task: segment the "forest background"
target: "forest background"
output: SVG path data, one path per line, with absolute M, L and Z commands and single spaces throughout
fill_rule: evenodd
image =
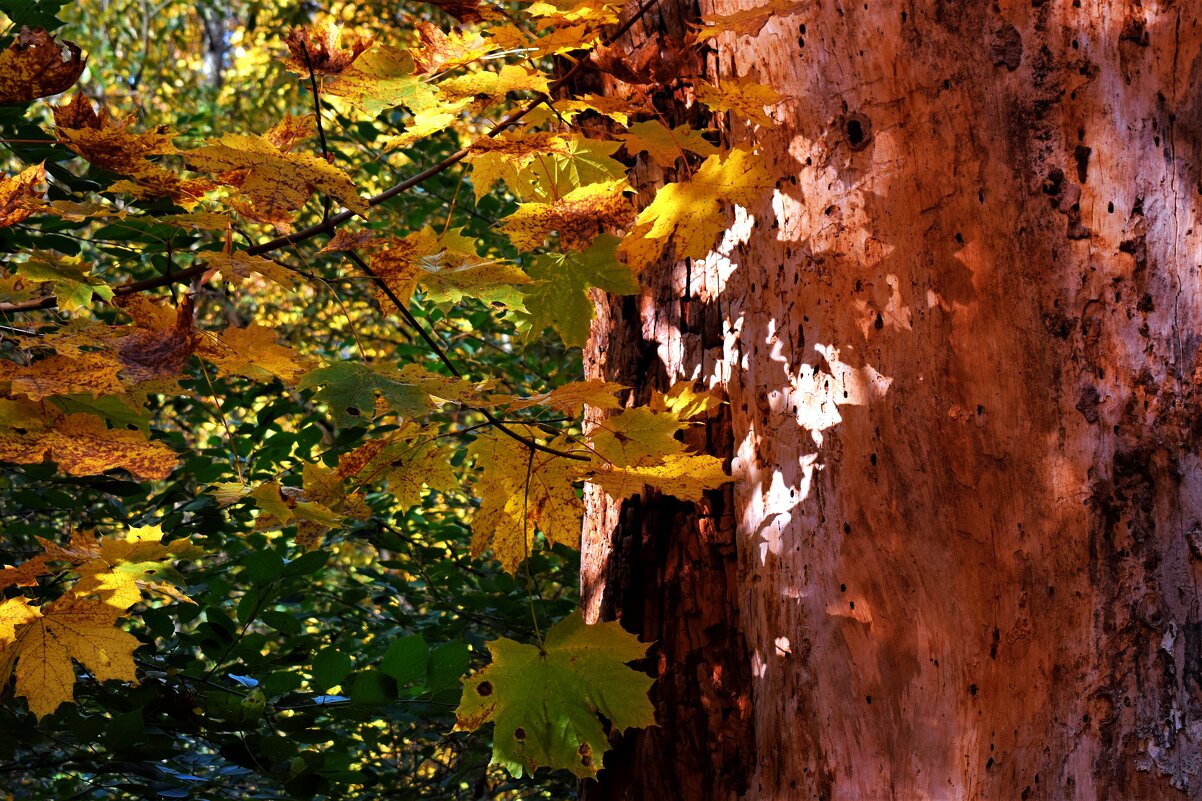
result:
M 688 453 L 679 434 L 721 400 L 688 381 L 636 408 L 621 385 L 582 380 L 580 358 L 597 292 L 635 293 L 640 269 L 665 255 L 703 256 L 724 226 L 726 208 L 768 189 L 767 175 L 749 148 L 723 149 L 715 131 L 665 126 L 645 98 L 664 91 L 759 122 L 778 94 L 749 82 L 716 87 L 670 78 L 661 64 L 618 63 L 606 48 L 649 8 L 585 0 L 486 5 L 450 0 L 426 5 L 95 2 L 9 0 L 0 69 L 0 137 L 8 152 L 0 199 L 5 274 L 0 280 L 0 483 L 0 778 L 11 798 L 448 798 L 565 797 L 600 768 L 611 735 L 652 723 L 648 648 L 613 623 L 583 626 L 576 606 L 582 483 L 590 480 L 618 499 L 652 487 L 688 500 L 727 481 L 720 459 Z M 694 48 L 725 27 L 749 31 L 786 6 L 733 19 L 697 20 Z M 626 179 L 637 163 L 679 180 L 639 203 Z M 602 73 L 642 88 L 621 99 L 589 93 Z M 585 405 L 609 415 L 583 426 Z

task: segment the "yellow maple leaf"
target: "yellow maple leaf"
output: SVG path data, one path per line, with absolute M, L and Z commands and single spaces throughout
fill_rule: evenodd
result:
M 705 490 L 717 488 L 730 480 L 723 469 L 721 460 L 708 455 L 688 453 L 676 434 L 689 426 L 683 417 L 694 415 L 710 404 L 691 389 L 688 382 L 678 382 L 667 396 L 659 394 L 656 399 L 659 410 L 644 406 L 625 409 L 599 422 L 588 435 L 593 455 L 588 480 L 602 486 L 613 498 L 622 498 L 641 493 L 645 485 L 686 500 L 698 500 Z
M 698 391 L 694 381 L 676 381 L 666 394 L 654 389 L 649 406 L 653 411 L 671 413 L 681 420 L 688 420 L 718 407 L 724 402 L 717 394 L 718 390 Z
M 222 183 L 236 188 L 250 201 L 250 205 L 241 207 L 242 212 L 253 219 L 286 227 L 290 225 L 293 213 L 302 207 L 312 194 L 319 191 L 329 195 L 354 212 L 365 215 L 370 208 L 347 175 L 324 160 L 309 154 L 283 151 L 264 136 L 244 134 L 227 134 L 217 140 L 212 140 L 205 146 L 183 152 L 187 162 L 193 169 L 217 175 Z
M 305 550 L 313 550 L 321 546 L 325 532 L 345 524 L 346 518 L 364 519 L 370 515 L 370 508 L 366 506 L 361 492 L 346 492 L 343 478 L 338 472 L 317 463 L 306 463 L 302 469 L 303 493 L 293 509 L 295 515 L 298 519 L 296 543 Z
M 399 299 L 407 302 L 419 284 L 425 289 L 430 300 L 441 304 L 455 303 L 467 296 L 474 297 L 486 303 L 498 302 L 511 307 L 520 307 L 521 302 L 515 286 L 531 282 L 529 277 L 514 265 L 480 257 L 474 252 L 475 241 L 461 235 L 457 229 L 438 235 L 428 226 L 401 239 L 393 239 L 388 247 L 372 255 L 371 268 Z M 381 307 L 388 311 L 394 309 L 391 300 L 384 291 L 378 290 L 377 297 Z
M 616 23 L 623 4 L 612 0 L 536 0 L 524 9 L 526 14 L 545 19 L 556 24 L 566 24 L 583 22 L 596 26 L 607 25 Z
M 0 55 L 0 104 L 17 104 L 66 91 L 76 82 L 84 70 L 86 61 L 79 46 L 66 40 L 59 41 L 41 28 L 31 30 L 23 26 L 14 41 Z
M 766 191 L 770 191 L 774 183 L 759 157 L 746 147 L 732 147 L 724 156 L 716 154 L 707 158 L 689 181 L 668 184 L 661 188 L 652 202 L 638 215 L 636 223 L 650 223 L 642 238 L 653 240 L 670 240 L 676 245 L 676 258 L 702 258 L 708 253 L 716 237 L 726 229 L 726 223 L 718 203 L 724 201 L 750 206 Z
M 161 528 L 157 526 L 131 527 L 123 536 L 97 537 L 74 533 L 68 546 L 63 547 L 39 537 L 47 558 L 59 562 L 66 562 L 80 577 L 71 588 L 71 595 L 81 598 L 97 594 L 106 604 L 122 609 L 127 609 L 141 600 L 143 591 L 154 592 L 180 601 L 193 602 L 173 584 L 182 582 L 172 566 L 175 560 L 195 557 L 200 551 L 185 538 L 163 544 Z
M 157 217 L 154 222 L 196 231 L 226 231 L 232 229 L 232 220 L 228 214 L 215 212 L 190 212 L 192 213 L 170 214 Z
M 481 503 L 472 520 L 473 536 L 471 549 L 474 556 L 491 547 L 494 556 L 506 571 L 514 573 L 522 561 L 530 555 L 536 527 L 552 542 L 578 547 L 583 504 L 578 498 L 574 485 L 581 477 L 582 463 L 538 451 L 532 453 L 527 447 L 504 435 L 493 433 L 477 438 L 469 450 L 478 469 L 483 470 L 474 490 Z
M 159 443 L 150 441 L 139 431 L 107 428 L 101 419 L 88 414 L 45 415 L 40 407 L 30 403 L 0 399 L 0 460 L 21 464 L 36 464 L 48 457 L 56 461 L 61 469 L 71 475 L 98 475 L 113 469 L 124 469 L 142 479 L 161 479 L 170 474 L 179 461 L 170 449 Z
M 733 81 L 725 81 L 720 87 L 705 83 L 700 83 L 695 90 L 699 101 L 715 112 L 732 112 L 762 126 L 771 126 L 774 122 L 763 109 L 767 106 L 774 106 L 785 97 L 771 87 L 744 79 Z
M 403 133 L 387 141 L 384 149 L 389 151 L 410 146 L 423 139 L 448 127 L 460 118 L 460 112 L 470 104 L 471 100 L 466 98 L 458 102 L 447 104 L 430 109 L 417 111 Z
M 372 440 L 339 458 L 338 475 L 350 479 L 359 485 L 371 484 L 383 479 L 401 507 L 414 506 L 421 502 L 423 487 L 447 491 L 459 485 L 451 464 L 452 452 L 416 423 L 408 422 L 386 438 Z
M 477 202 L 488 193 L 498 180 L 504 180 L 514 194 L 521 198 L 531 197 L 532 178 L 527 172 L 535 160 L 548 155 L 571 155 L 568 136 L 557 132 L 545 131 L 529 132 L 515 131 L 481 139 L 474 143 L 466 160 L 472 165 L 472 182 Z
M 596 379 L 567 383 L 550 391 L 525 398 L 513 398 L 509 396 L 494 396 L 493 402 L 503 403 L 513 410 L 539 405 L 550 407 L 574 416 L 579 415 L 585 404 L 602 409 L 617 409 L 622 407 L 615 393 L 628 389 L 624 385 L 614 382 L 608 382 Z
M 262 514 L 256 522 L 256 529 L 270 528 L 274 526 L 288 525 L 294 518 L 293 509 L 296 504 L 296 488 L 284 488 L 277 482 L 273 481 L 261 484 L 247 492 L 246 496 L 254 500 Z M 288 496 L 285 495 L 284 489 L 288 489 Z
M 684 157 L 686 151 L 708 156 L 718 152 L 718 148 L 703 138 L 704 131 L 693 128 L 687 125 L 681 125 L 674 129 L 669 129 L 656 119 L 632 124 L 627 133 L 620 133 L 615 137 L 624 142 L 626 151 L 632 155 L 645 151 L 661 167 L 672 167 L 678 158 Z
M 41 612 L 35 607 L 29 605 L 28 599 L 23 596 L 16 596 L 0 600 L 0 690 L 7 685 L 16 657 L 16 650 L 12 645 L 16 639 L 16 633 L 19 628 L 40 616 Z
M 259 274 L 287 289 L 295 289 L 298 283 L 297 274 L 276 262 L 261 256 L 247 254 L 244 250 L 230 252 L 204 252 L 196 254 L 202 259 L 202 263 L 209 269 L 204 278 L 206 282 L 218 273 L 226 280 L 238 286 L 253 273 Z
M 610 464 L 596 464 L 588 479 L 604 488 L 613 499 L 627 498 L 642 492 L 646 486 L 684 500 L 699 500 L 704 491 L 718 488 L 732 479 L 723 471 L 722 460 L 712 456 L 701 454 L 678 453 L 665 457 L 657 463 L 621 467 Z
M 276 376 L 286 384 L 294 384 L 302 375 L 314 366 L 310 361 L 292 349 L 277 344 L 275 330 L 253 323 L 245 328 L 229 327 L 215 337 L 206 337 L 198 348 L 198 355 L 218 366 L 219 375 L 239 375 L 258 380 L 268 380 Z
M 655 412 L 646 406 L 625 409 L 601 421 L 588 435 L 594 453 L 604 462 L 621 467 L 642 464 L 653 464 L 669 456 L 683 452 L 684 444 L 675 438 L 675 434 L 688 426 L 674 415 Z
M 637 276 L 644 270 L 657 263 L 663 251 L 667 239 L 657 239 L 649 238 L 648 234 L 653 227 L 653 221 L 643 221 L 634 225 L 621 240 L 618 246 L 618 254 L 625 262 L 633 274 Z
M 501 100 L 510 92 L 521 91 L 543 93 L 547 91 L 549 84 L 546 74 L 517 65 L 504 65 L 497 71 L 485 70 L 444 80 L 438 86 L 438 92 L 444 100 L 453 101 L 465 98 L 473 98 L 490 102 Z
M 0 180 L 0 228 L 8 227 L 23 221 L 36 212 L 36 201 L 40 200 L 41 194 L 36 188 L 45 181 L 46 173 L 42 163 L 27 168 L 16 176 L 6 176 Z
M 500 26 L 489 30 L 490 40 L 496 49 L 504 51 L 520 51 L 528 54 L 532 57 L 558 55 L 566 52 L 592 49 L 600 40 L 600 32 L 586 24 L 578 24 L 554 28 L 550 31 L 536 36 L 532 36 L 513 25 Z
M 15 660 L 15 695 L 26 698 L 31 712 L 41 719 L 74 698 L 75 675 L 71 661 L 78 662 L 99 681 L 116 680 L 137 683 L 133 651 L 141 645 L 137 639 L 117 626 L 122 610 L 101 601 L 79 598 L 68 595 L 42 607 L 38 616 L 14 625 L 12 637 L 2 639 L 8 626 L 0 622 L 0 667 Z M 0 621 L 4 618 L 5 609 L 0 606 Z
M 596 236 L 608 227 L 624 227 L 634 214 L 630 201 L 625 194 L 629 187 L 625 179 L 582 185 L 553 203 L 522 203 L 514 213 L 503 219 L 501 227 L 518 249 L 529 251 L 540 246 L 553 231 L 558 232 L 561 248 L 578 251 L 586 249 Z
M 593 111 L 604 116 L 608 117 L 624 127 L 629 124 L 630 117 L 650 113 L 647 104 L 631 98 L 601 95 L 591 93 L 572 98 L 553 101 L 555 109 L 563 113 L 579 113 L 583 111 Z
M 413 59 L 408 51 L 392 46 L 377 44 L 357 59 L 352 66 L 330 80 L 324 88 L 324 94 L 338 97 L 373 116 L 388 108 L 403 106 L 414 112 L 432 109 L 440 105 L 435 88 L 416 74 Z
M 87 201 L 55 200 L 42 203 L 36 210 L 58 216 L 64 219 L 77 222 L 89 219 L 125 219 L 129 214 L 125 211 L 116 209 L 97 200 Z
M 806 10 L 810 5 L 806 0 L 771 0 L 771 2 L 725 15 L 704 15 L 692 36 L 693 42 L 699 42 L 714 38 L 723 33 L 732 33 L 736 36 L 756 36 L 771 18 L 797 15 Z

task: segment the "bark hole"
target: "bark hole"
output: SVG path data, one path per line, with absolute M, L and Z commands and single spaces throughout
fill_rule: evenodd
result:
M 857 151 L 864 149 L 870 143 L 872 132 L 871 120 L 865 115 L 858 113 L 854 113 L 847 118 L 844 125 L 847 142 L 852 150 Z

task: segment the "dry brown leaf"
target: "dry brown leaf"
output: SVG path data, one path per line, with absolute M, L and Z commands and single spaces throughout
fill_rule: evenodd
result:
M 176 310 L 176 318 L 170 327 L 138 328 L 117 343 L 117 354 L 123 366 L 121 376 L 127 380 L 136 383 L 179 375 L 184 369 L 196 346 L 196 336 L 192 327 L 194 306 L 192 296 L 187 293 Z
M 15 41 L 0 56 L 0 104 L 24 103 L 37 98 L 58 94 L 74 85 L 84 70 L 86 61 L 79 46 L 66 40 L 57 41 L 42 28 L 31 30 L 23 26 Z
M 82 92 L 77 92 L 68 103 L 54 106 L 52 108 L 56 128 L 83 129 L 98 129 L 104 126 L 105 114 L 103 110 L 98 114 L 93 105 L 92 101 Z
M 290 71 L 298 73 L 302 78 L 308 78 L 311 72 L 320 75 L 335 75 L 344 71 L 365 51 L 374 43 L 373 37 L 350 34 L 344 37 L 341 27 L 332 22 L 307 28 L 293 28 L 286 36 L 284 42 L 290 54 L 283 62 Z

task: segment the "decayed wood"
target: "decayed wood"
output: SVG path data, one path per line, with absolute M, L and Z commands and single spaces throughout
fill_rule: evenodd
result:
M 623 615 L 629 628 L 659 639 L 661 728 L 627 740 L 589 795 L 596 798 L 899 799 L 1089 799 L 1202 798 L 1202 629 L 1198 593 L 1202 554 L 1202 474 L 1198 456 L 1202 256 L 1196 223 L 1202 188 L 1202 6 L 1180 0 L 931 0 L 896 2 L 820 0 L 795 16 L 774 18 L 755 39 L 726 37 L 687 64 L 725 80 L 747 76 L 786 93 L 770 129 L 730 121 L 727 138 L 757 143 L 778 180 L 773 195 L 732 216 L 732 228 L 705 263 L 667 265 L 645 275 L 642 298 L 602 302 L 587 358 L 590 374 L 661 388 L 679 377 L 697 377 L 729 393 L 728 418 L 713 421 L 707 447 L 732 457 L 733 486 L 692 513 L 674 501 L 648 496 L 619 508 L 592 490 L 582 566 L 586 609 L 593 617 Z M 669 42 L 693 8 L 665 1 L 642 33 Z M 686 99 L 687 80 L 655 97 L 663 108 Z M 700 10 L 728 14 L 740 5 L 721 0 Z

